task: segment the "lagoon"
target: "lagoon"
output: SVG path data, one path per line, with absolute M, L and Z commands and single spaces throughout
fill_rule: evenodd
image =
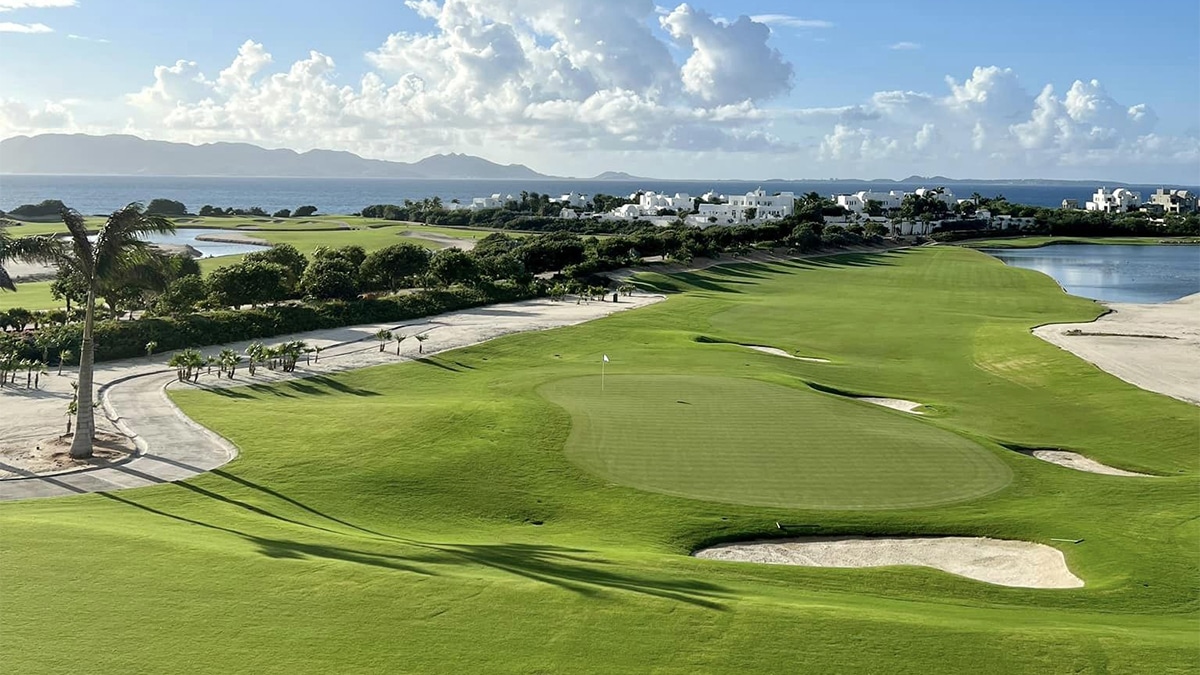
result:
M 1200 292 L 1200 246 L 1176 245 L 1119 245 L 1055 244 L 1049 246 L 1027 249 L 986 249 L 982 250 L 1012 266 L 1039 271 L 1054 278 L 1068 293 L 1100 301 L 1128 303 L 1162 303 Z

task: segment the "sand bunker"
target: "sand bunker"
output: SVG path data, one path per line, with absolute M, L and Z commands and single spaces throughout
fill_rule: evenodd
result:
M 855 400 L 859 400 L 908 413 L 918 415 L 923 415 L 924 413 L 916 410 L 923 405 L 916 402 L 900 399 L 876 397 L 856 397 Z
M 1060 450 L 1034 450 L 1027 453 L 1037 459 L 1079 471 L 1108 475 L 1131 477 L 1152 477 L 1152 475 L 1123 470 L 1103 464 L 1078 453 Z
M 828 359 L 812 357 L 804 357 L 796 356 L 781 349 L 772 347 L 752 345 L 738 345 L 742 347 L 769 354 L 808 362 L 821 363 L 831 363 Z
M 1070 352 L 1119 378 L 1136 386 L 1200 406 L 1200 316 L 1200 294 L 1194 294 L 1169 303 L 1151 304 L 1106 304 L 1115 311 L 1090 323 L 1046 325 L 1033 330 L 1035 335 Z
M 715 546 L 697 551 L 695 557 L 714 560 L 820 567 L 854 568 L 892 566 L 924 566 L 984 582 L 1003 586 L 1046 589 L 1083 587 L 1083 581 L 1070 572 L 1061 551 L 1049 546 L 1029 542 L 965 537 L 890 538 L 813 537 L 800 539 L 747 542 Z

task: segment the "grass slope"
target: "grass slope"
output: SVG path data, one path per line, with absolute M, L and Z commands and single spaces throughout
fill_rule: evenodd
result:
M 5 572 L 0 631 L 0 663 L 13 672 L 169 672 L 358 672 L 987 672 L 1193 672 L 1200 663 L 1196 634 L 1200 532 L 1196 408 L 1132 387 L 1029 335 L 1032 324 L 1092 319 L 1100 307 L 1062 294 L 1050 279 L 960 248 L 941 248 L 779 265 L 742 265 L 675 277 L 648 276 L 642 283 L 686 291 L 664 303 L 573 328 L 514 336 L 418 362 L 306 381 L 213 393 L 186 390 L 172 395 L 191 416 L 237 442 L 243 455 L 224 469 L 183 484 L 44 502 L 0 504 L 0 566 Z M 862 424 L 903 419 L 908 430 L 938 428 L 974 440 L 1014 475 L 1007 488 L 972 501 L 900 510 L 825 510 L 752 506 L 687 499 L 612 484 L 574 465 L 566 454 L 572 414 L 537 393 L 551 383 L 595 376 L 602 352 L 614 358 L 610 375 L 649 373 L 744 379 L 807 393 L 803 380 L 857 393 L 899 396 L 931 405 L 930 417 L 910 420 L 881 410 Z M 992 586 L 925 569 L 816 569 L 731 564 L 686 557 L 699 544 L 736 537 L 772 536 L 775 520 L 816 524 L 822 533 L 989 535 L 1062 546 L 1071 569 L 1088 583 L 1081 590 L 1039 591 Z M 1072 472 L 1004 449 L 995 440 L 1074 448 L 1113 464 L 1168 476 L 1132 479 Z M 830 357 L 832 364 L 805 363 L 694 340 L 700 334 Z

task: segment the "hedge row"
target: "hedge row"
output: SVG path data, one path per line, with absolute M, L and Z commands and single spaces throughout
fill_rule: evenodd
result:
M 256 309 L 210 312 L 175 318 L 150 317 L 129 321 L 102 321 L 95 325 L 95 357 L 97 362 L 144 356 L 146 343 L 157 342 L 156 352 L 266 338 L 294 333 L 364 324 L 398 322 L 496 303 L 524 300 L 544 294 L 542 287 L 498 284 L 479 288 L 456 287 L 444 290 L 423 290 L 404 295 L 382 298 L 267 307 Z M 50 364 L 57 364 L 59 354 L 67 349 L 73 354 L 68 363 L 77 363 L 82 323 L 40 330 L 42 340 L 37 340 L 33 332 L 11 336 L 22 358 L 41 359 L 47 354 Z

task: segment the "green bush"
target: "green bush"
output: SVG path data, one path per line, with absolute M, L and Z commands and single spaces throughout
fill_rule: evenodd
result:
M 457 286 L 448 290 L 425 290 L 399 296 L 297 305 L 275 306 L 247 310 L 219 311 L 176 317 L 147 317 L 132 321 L 98 321 L 95 331 L 95 360 L 101 361 L 144 356 L 146 343 L 155 341 L 159 352 L 273 337 L 286 334 L 361 324 L 401 322 L 442 313 L 497 303 L 529 299 L 544 294 L 541 286 L 502 283 L 465 287 Z M 54 328 L 49 343 L 41 347 L 35 344 L 33 332 L 0 334 L 0 351 L 13 350 L 25 358 L 39 358 L 46 349 L 53 360 L 63 350 L 70 350 L 76 360 L 83 325 L 77 323 Z

